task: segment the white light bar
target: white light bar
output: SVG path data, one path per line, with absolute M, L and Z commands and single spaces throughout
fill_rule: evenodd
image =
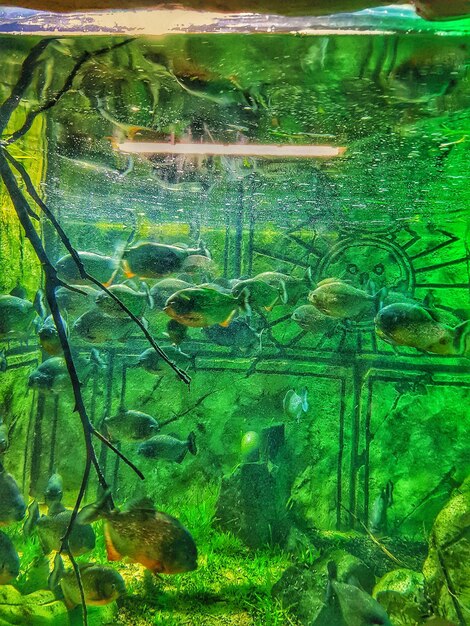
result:
M 338 147 L 322 145 L 282 145 L 260 144 L 229 144 L 207 143 L 181 143 L 177 144 L 145 142 L 123 142 L 116 144 L 119 150 L 126 153 L 141 154 L 168 154 L 179 155 L 183 154 L 192 155 L 215 155 L 249 157 L 286 157 L 309 158 L 328 158 L 340 156 L 346 151 L 346 147 Z

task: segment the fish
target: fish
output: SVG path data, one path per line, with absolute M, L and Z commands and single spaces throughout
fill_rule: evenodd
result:
M 191 254 L 185 258 L 183 262 L 181 267 L 182 271 L 186 272 L 190 274 L 199 273 L 205 275 L 210 275 L 214 274 L 217 270 L 217 266 L 213 260 L 208 256 L 200 254 Z
M 6 424 L 4 423 L 2 418 L 0 418 L 0 454 L 2 454 L 8 449 L 9 445 L 9 437 L 8 428 Z
M 9 293 L 9 295 L 20 298 L 26 300 L 28 299 L 28 294 L 26 289 L 19 283 L 17 283 L 17 284 Z
M 62 347 L 57 329 L 54 321 L 52 315 L 49 315 L 43 322 L 38 331 L 39 342 L 43 350 L 50 355 L 56 356 L 62 353 Z M 68 327 L 66 321 L 61 317 L 62 323 L 68 336 Z
M 314 306 L 310 304 L 302 305 L 296 308 L 292 314 L 291 319 L 299 325 L 304 330 L 314 333 L 324 333 L 331 329 L 334 323 L 331 317 L 327 316 L 322 313 Z
M 241 290 L 240 295 L 235 297 L 211 289 L 195 287 L 184 289 L 175 293 L 167 300 L 164 311 L 167 315 L 185 326 L 194 327 L 205 327 L 217 324 L 228 326 L 240 308 L 248 314 L 251 310 L 247 300 L 248 294 L 245 290 Z
M 16 338 L 23 340 L 27 338 L 32 330 L 33 322 L 37 316 L 37 312 L 33 303 L 28 300 L 9 295 L 0 295 L 0 339 Z
M 353 319 L 358 318 L 372 311 L 372 317 L 376 310 L 379 306 L 380 298 L 384 296 L 381 290 L 375 295 L 371 295 L 364 291 L 355 287 L 351 284 L 335 278 L 331 278 L 320 281 L 315 289 L 308 294 L 308 301 L 322 313 L 328 316 L 342 319 L 349 318 Z
M 67 319 L 72 319 L 74 320 L 82 315 L 92 307 L 94 306 L 96 298 L 100 293 L 100 290 L 90 286 L 91 285 L 78 285 L 74 284 L 70 286 L 81 291 L 79 292 L 62 287 L 56 288 L 55 293 L 58 305 L 61 311 L 65 310 L 67 314 Z
M 131 442 L 142 441 L 151 438 L 159 432 L 160 426 L 157 420 L 148 414 L 139 411 L 129 410 L 124 410 L 113 416 L 106 417 L 103 421 L 112 442 Z
M 128 317 L 118 317 L 107 314 L 98 309 L 92 309 L 81 316 L 76 320 L 72 328 L 73 334 L 79 337 L 86 342 L 100 344 L 108 344 L 116 341 L 121 343 L 126 341 L 132 333 L 134 329 L 134 321 Z
M 10 538 L 4 532 L 0 531 L 0 585 L 4 585 L 9 583 L 18 576 L 20 569 L 20 560 L 17 552 Z
M 311 273 L 309 268 L 306 273 L 304 278 L 298 278 L 278 272 L 264 272 L 259 274 L 254 277 L 254 280 L 260 280 L 277 289 L 281 296 L 281 300 L 283 304 L 290 304 L 295 305 L 300 298 L 307 294 L 308 291 L 311 286 Z
M 118 269 L 118 261 L 114 258 L 107 256 L 90 252 L 78 251 L 77 253 L 87 273 L 103 284 L 108 284 L 115 275 Z M 82 278 L 74 261 L 71 255 L 67 254 L 59 259 L 56 263 L 56 268 L 59 279 L 69 284 L 79 285 L 87 282 L 87 279 Z
M 465 321 L 454 328 L 440 321 L 437 315 L 430 309 L 420 304 L 403 302 L 388 305 L 380 310 L 375 317 L 375 329 L 378 336 L 385 341 L 394 345 L 405 346 L 440 355 L 458 355 L 465 356 L 470 353 L 470 320 Z
M 208 253 L 202 241 L 198 248 L 181 248 L 174 246 L 165 244 L 149 242 L 143 242 L 125 250 L 122 256 L 122 261 L 124 272 L 129 279 L 135 276 L 142 278 L 161 278 L 169 274 L 180 271 L 184 262 L 190 255 L 199 254 L 207 256 Z
M 198 287 L 201 288 L 213 289 L 221 293 L 227 294 L 231 294 L 233 289 L 225 287 L 217 283 L 213 282 L 205 282 L 200 284 L 199 283 Z
M 167 323 L 166 328 L 166 334 L 171 341 L 173 345 L 179 346 L 180 344 L 184 342 L 187 337 L 188 333 L 188 328 L 174 319 L 170 319 Z
M 46 486 L 44 494 L 44 499 L 49 508 L 52 504 L 61 502 L 63 497 L 63 480 L 60 474 L 54 472 L 50 477 Z
M 337 577 L 337 568 L 335 562 L 331 561 L 327 564 L 329 581 L 328 579 L 327 601 L 332 599 L 333 594 L 338 600 L 342 616 L 347 626 L 393 626 L 384 608 L 371 596 L 361 589 L 351 584 L 338 582 Z
M 49 391 L 53 393 L 57 393 L 66 389 L 70 388 L 70 379 L 67 368 L 65 359 L 62 357 L 51 357 L 42 363 L 29 375 L 28 382 L 28 387 L 38 389 L 44 391 Z
M 174 574 L 192 571 L 197 568 L 197 547 L 191 534 L 176 518 L 156 509 L 152 501 L 146 498 L 131 504 L 128 508 L 122 511 L 116 508 L 110 509 L 108 502 L 109 492 L 107 492 L 100 501 L 85 507 L 80 511 L 78 518 L 81 523 L 89 523 L 104 517 L 104 531 L 108 560 L 115 561 L 127 556 L 133 561 L 141 564 L 154 573 Z
M 150 290 L 150 294 L 153 299 L 155 308 L 163 309 L 169 297 L 178 291 L 188 288 L 194 287 L 194 285 L 187 281 L 176 278 L 164 278 L 155 283 Z
M 117 570 L 108 566 L 101 565 L 94 563 L 79 563 L 80 578 L 83 589 L 85 605 L 100 606 L 113 602 L 126 593 L 126 586 L 123 578 Z M 67 608 L 72 609 L 82 603 L 81 594 L 76 575 L 73 569 L 65 570 L 61 556 L 57 554 L 55 558 L 53 571 L 49 579 L 49 585 L 52 591 L 56 592 L 59 586 Z
M 299 396 L 293 389 L 288 390 L 283 399 L 283 408 L 285 413 L 290 417 L 295 418 L 297 422 L 300 422 L 301 414 L 307 412 L 309 407 L 308 402 L 308 390 L 305 386 L 301 391 Z
M 253 329 L 245 319 L 241 318 L 237 318 L 232 321 L 228 327 L 224 327 L 217 325 L 203 328 L 203 332 L 208 339 L 218 345 L 230 347 L 243 353 L 248 353 L 261 348 L 261 339 L 263 331 L 259 332 Z
M 148 307 L 153 308 L 153 301 L 148 288 L 143 291 L 136 291 L 127 285 L 121 284 L 109 286 L 109 291 L 119 298 L 135 316 L 140 317 L 144 315 L 145 311 Z M 98 293 L 95 299 L 96 305 L 102 312 L 114 317 L 126 317 L 127 313 L 121 308 L 119 304 L 114 301 L 110 295 L 103 291 Z
M 263 308 L 268 311 L 271 311 L 274 306 L 282 303 L 282 297 L 279 289 L 262 280 L 253 278 L 249 279 L 239 280 L 237 284 L 232 288 L 232 296 L 239 299 L 245 292 L 247 301 L 251 307 Z
M 38 503 L 34 500 L 29 507 L 28 512 L 28 518 L 24 525 L 23 530 L 26 537 L 31 536 L 36 530 L 40 544 L 45 555 L 55 552 L 59 552 L 62 543 L 62 539 L 69 525 L 73 511 L 69 509 L 60 510 L 62 509 L 55 510 L 51 505 L 52 511 L 46 515 L 40 515 Z M 95 533 L 91 524 L 79 522 L 76 518 L 69 539 L 69 546 L 71 553 L 75 556 L 79 556 L 91 551 L 94 549 L 96 541 Z
M 0 526 L 5 526 L 22 520 L 26 512 L 26 505 L 17 483 L 11 474 L 7 473 L 3 465 L 0 462 Z
M 139 445 L 137 453 L 147 458 L 162 459 L 178 463 L 182 463 L 188 452 L 193 455 L 197 455 L 197 450 L 195 438 L 195 434 L 191 432 L 186 440 L 181 440 L 172 435 L 157 435 Z
M 173 371 L 157 352 L 152 348 L 148 348 L 139 355 L 136 365 L 141 367 L 149 373 L 157 373 L 161 375 L 171 374 Z M 161 346 L 163 351 L 174 364 L 182 368 L 187 368 L 191 362 L 191 357 L 187 354 L 179 350 L 173 346 Z
M 369 529 L 373 534 L 386 533 L 387 529 L 387 509 L 393 505 L 393 490 L 394 486 L 392 481 L 389 480 L 384 488 L 383 487 L 380 494 L 373 502 L 371 508 L 369 519 Z
M 5 350 L 0 350 L 0 373 L 2 373 L 6 372 L 8 368 L 8 364 L 6 356 Z

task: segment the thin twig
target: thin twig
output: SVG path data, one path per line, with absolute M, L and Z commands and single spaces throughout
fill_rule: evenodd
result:
M 129 308 L 111 291 L 99 281 L 87 272 L 82 262 L 78 253 L 72 245 L 68 237 L 62 227 L 53 213 L 40 197 L 35 188 L 29 175 L 21 164 L 9 154 L 5 150 L 6 157 L 15 167 L 24 181 L 27 190 L 29 194 L 38 205 L 50 221 L 56 230 L 64 246 L 71 256 L 76 265 L 82 279 L 88 280 L 109 295 L 134 322 L 140 329 L 150 344 L 159 355 L 175 372 L 180 379 L 185 383 L 189 385 L 191 380 L 187 373 L 170 360 L 166 354 L 155 341 L 141 320 L 131 312 Z
M 141 471 L 117 448 L 101 433 L 93 427 L 92 433 L 95 436 L 114 452 L 124 462 L 144 481 L 145 477 Z
M 83 626 L 88 626 L 88 612 L 85 598 L 85 594 L 83 584 L 79 567 L 70 549 L 68 542 L 67 541 L 66 551 L 69 558 L 71 562 L 76 578 L 81 600 L 82 613 L 83 621 Z
M 398 559 L 384 546 L 358 517 L 351 511 L 345 506 L 341 504 L 342 508 L 358 522 L 359 522 L 369 537 L 380 549 L 385 555 L 397 564 L 401 566 L 407 566 Z
M 436 551 L 440 567 L 445 579 L 448 592 L 451 597 L 451 600 L 458 618 L 459 620 L 459 626 L 468 626 L 464 615 L 457 595 L 452 581 L 449 574 L 448 569 L 446 564 L 441 550 L 436 547 Z

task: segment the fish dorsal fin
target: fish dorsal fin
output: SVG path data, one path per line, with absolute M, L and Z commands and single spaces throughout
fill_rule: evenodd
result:
M 292 389 L 291 389 L 289 390 L 288 390 L 284 397 L 283 402 L 283 406 L 284 410 L 286 410 L 288 406 L 291 399 L 296 392 Z
M 346 282 L 338 278 L 336 278 L 332 277 L 334 278 L 329 278 L 323 279 L 317 283 L 316 287 L 318 288 L 318 287 L 334 283 L 341 282 Z
M 79 568 L 81 573 L 86 570 L 88 569 L 96 566 L 96 563 L 92 562 L 88 562 L 84 563 L 81 563 L 79 564 Z
M 149 515 L 153 516 L 156 512 L 156 508 L 150 497 L 144 497 L 139 499 L 132 502 L 126 509 L 130 512 L 138 512 L 142 514 L 146 517 Z
M 407 315 L 411 321 L 415 321 L 420 322 L 434 320 L 432 321 L 437 321 L 429 309 L 418 305 L 413 305 L 409 310 Z

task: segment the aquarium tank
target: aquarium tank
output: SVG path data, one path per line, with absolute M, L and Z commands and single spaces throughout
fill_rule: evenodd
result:
M 168 8 L 50 13 L 30 8 L 0 8 L 0 625 L 61 625 L 466 626 L 470 619 L 470 16 L 423 12 L 410 5 L 380 7 L 334 2 L 336 14 L 323 11 L 223 12 Z

